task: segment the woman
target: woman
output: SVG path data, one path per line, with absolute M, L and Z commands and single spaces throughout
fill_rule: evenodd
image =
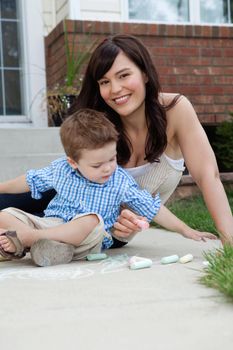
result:
M 116 126 L 120 134 L 118 146 L 118 163 L 129 171 L 140 185 L 154 194 L 159 191 L 163 203 L 168 199 L 177 186 L 182 175 L 184 162 L 201 191 L 208 209 L 213 219 L 223 244 L 228 243 L 233 245 L 233 220 L 231 210 L 222 184 L 219 177 L 219 173 L 215 157 L 204 131 L 190 102 L 184 96 L 161 92 L 158 76 L 147 49 L 137 38 L 127 35 L 115 35 L 104 40 L 94 51 L 88 65 L 80 94 L 73 106 L 71 112 L 77 109 L 85 107 L 107 112 L 110 119 Z M 121 215 L 116 224 L 114 234 L 120 240 L 128 240 L 130 236 L 137 228 L 133 223 L 133 217 Z

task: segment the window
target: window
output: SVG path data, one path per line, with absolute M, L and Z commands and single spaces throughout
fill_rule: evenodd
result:
M 45 89 L 46 85 L 45 72 L 45 59 L 44 48 L 43 25 L 41 0 L 0 0 L 0 127 L 4 124 L 16 126 L 20 125 L 37 126 L 47 126 L 47 113 L 45 99 Z
M 189 15 L 188 0 L 167 0 L 163 1 L 145 0 L 144 1 L 138 0 L 129 0 L 129 19 L 144 20 L 152 21 L 157 22 L 157 21 L 162 22 L 185 22 L 189 21 Z
M 139 21 L 144 21 L 166 23 L 189 23 L 222 24 L 233 24 L 233 0 L 143 0 L 145 1 L 137 0 L 128 0 L 127 16 L 126 20 Z
M 20 48 L 19 34 L 20 20 L 19 11 L 17 7 L 16 0 L 1 0 L 0 5 L 0 28 L 1 44 L 0 50 L 1 54 L 0 59 L 1 64 L 0 73 L 0 114 L 4 116 L 13 115 L 23 115 L 23 97 L 22 95 L 23 89 L 21 89 L 22 84 L 21 47 Z
M 231 12 L 231 5 L 232 1 L 224 0 L 201 0 L 200 3 L 200 16 L 201 22 L 208 23 L 232 23 Z

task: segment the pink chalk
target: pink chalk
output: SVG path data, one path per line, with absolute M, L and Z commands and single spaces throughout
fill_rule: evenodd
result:
M 143 220 L 138 219 L 137 218 L 136 223 L 142 230 L 144 229 L 148 229 L 149 227 L 149 223 L 148 222 Z

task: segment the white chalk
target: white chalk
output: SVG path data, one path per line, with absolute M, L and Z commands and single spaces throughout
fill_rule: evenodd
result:
M 172 256 L 167 256 L 162 258 L 161 260 L 161 264 L 168 264 L 177 262 L 179 260 L 179 256 L 177 255 L 170 255 Z
M 192 254 L 188 254 L 183 256 L 179 259 L 179 262 L 183 264 L 186 263 L 191 262 L 193 259 L 193 255 Z
M 152 261 L 151 259 L 140 257 L 134 256 L 129 259 L 129 265 L 130 269 L 136 270 L 137 269 L 148 268 L 152 266 Z
M 205 266 L 203 267 L 208 267 L 210 265 L 209 261 L 206 260 L 201 263 Z
M 149 223 L 148 222 L 143 220 L 138 219 L 137 218 L 136 223 L 142 230 L 144 229 L 148 229 L 149 227 Z

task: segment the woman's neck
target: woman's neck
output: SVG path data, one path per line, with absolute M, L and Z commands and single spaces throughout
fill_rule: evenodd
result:
M 134 116 L 121 117 L 122 123 L 124 127 L 124 129 L 130 137 L 131 134 L 134 134 L 139 135 L 145 132 L 147 133 L 147 125 L 145 116 L 139 115 L 132 115 Z

